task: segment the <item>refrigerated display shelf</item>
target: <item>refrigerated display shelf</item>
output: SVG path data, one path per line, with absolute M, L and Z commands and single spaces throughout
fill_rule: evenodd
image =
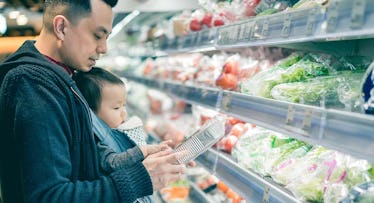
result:
M 210 149 L 195 159 L 195 161 L 217 177 L 224 182 L 241 196 L 249 202 L 268 202 L 272 203 L 285 202 L 291 203 L 300 201 L 295 198 L 291 193 L 269 179 L 266 179 L 251 171 L 243 168 L 236 163 L 232 158 L 224 154 L 213 149 Z
M 184 100 L 188 102 L 210 108 L 271 130 L 282 133 L 300 140 L 313 144 L 317 144 L 360 158 L 365 159 L 372 163 L 374 163 L 374 128 L 374 117 L 368 115 L 350 112 L 292 103 L 257 97 L 235 92 L 222 90 L 210 87 L 195 86 L 143 77 L 136 76 L 122 72 L 118 72 L 118 74 L 136 82 L 141 83 L 151 88 L 155 88 Z
M 230 156 L 212 149 L 208 149 L 207 151 L 195 159 L 196 163 L 206 169 L 207 171 L 216 176 L 246 200 L 249 202 L 268 202 L 272 203 L 285 202 L 291 203 L 295 202 L 299 202 L 289 191 L 284 189 L 269 178 L 264 178 L 253 172 L 243 168 L 236 163 Z M 199 188 L 195 188 L 193 192 L 194 196 L 190 199 L 199 200 L 198 202 L 212 202 L 210 198 L 205 195 Z M 160 142 L 161 140 L 157 137 L 153 135 L 149 135 L 149 142 Z M 192 184 L 191 187 L 197 187 Z
M 199 188 L 192 180 L 188 179 L 189 180 L 190 190 L 189 198 L 194 202 L 205 203 L 211 203 L 215 202 Z M 147 143 L 160 143 L 162 140 L 156 136 L 152 134 L 149 134 L 147 141 Z M 137 110 L 136 110 L 137 112 L 139 111 Z
M 189 181 L 190 189 L 188 199 L 184 202 L 199 203 L 213 203 L 213 201 L 195 184 L 193 182 Z M 158 203 L 167 203 L 165 200 L 164 201 L 160 192 L 157 192 L 157 194 L 153 196 L 155 196 L 155 202 Z
M 311 8 L 292 10 L 265 16 L 254 17 L 237 23 L 192 33 L 183 37 L 177 37 L 173 39 L 166 39 L 155 41 L 154 45 L 156 49 L 162 50 L 170 54 L 189 51 L 193 52 L 207 50 L 220 50 L 230 48 L 276 45 L 289 47 L 287 46 L 291 45 L 301 50 L 305 48 L 311 49 L 313 46 L 305 46 L 305 43 L 315 43 L 357 39 L 372 38 L 374 34 L 374 0 L 334 0 L 329 2 L 328 7 L 318 6 Z M 333 43 L 335 47 L 330 53 L 349 54 L 357 45 L 354 43 Z M 314 45 L 317 51 L 321 51 L 321 47 Z
M 190 198 L 192 202 L 205 203 L 213 203 L 214 201 L 209 197 L 193 182 L 189 180 L 190 190 L 189 198 Z

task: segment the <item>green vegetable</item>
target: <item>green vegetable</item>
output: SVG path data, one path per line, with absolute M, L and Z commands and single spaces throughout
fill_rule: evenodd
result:
M 327 106 L 338 108 L 348 107 L 352 110 L 356 111 L 360 111 L 360 83 L 363 73 L 361 72 L 354 73 L 350 71 L 343 71 L 334 76 L 318 77 L 301 82 L 287 83 L 277 85 L 273 87 L 270 94 L 274 99 L 297 103 L 301 103 L 319 106 L 321 101 Z
M 291 66 L 301 60 L 303 55 L 300 53 L 296 53 L 298 52 L 294 53 L 283 59 L 277 62 L 276 67 L 283 68 L 287 68 Z
M 264 16 L 273 14 L 278 12 L 278 9 L 273 8 L 269 8 L 271 9 L 268 9 L 257 14 L 256 16 Z
M 247 81 L 242 82 L 239 86 L 240 86 L 241 92 L 250 94 L 255 96 L 259 96 L 268 98 L 272 98 L 270 94 L 271 89 L 275 86 L 282 83 L 294 82 L 303 81 L 307 79 L 312 78 L 319 76 L 328 75 L 330 67 L 324 64 L 329 64 L 321 61 L 325 60 L 315 60 L 316 56 L 310 54 L 303 57 L 304 58 L 299 61 L 300 55 L 294 55 L 290 56 L 287 60 L 282 61 L 279 65 L 272 68 L 259 73 Z M 294 62 L 297 62 L 292 65 L 290 65 Z
M 371 165 L 370 169 L 368 170 L 369 176 L 370 174 L 371 179 L 374 179 L 374 165 Z
M 307 79 L 312 78 L 319 76 L 325 76 L 329 74 L 329 68 L 324 65 L 320 63 L 308 61 L 300 61 L 291 67 L 284 73 L 281 75 L 281 79 L 280 83 L 285 83 L 303 81 Z

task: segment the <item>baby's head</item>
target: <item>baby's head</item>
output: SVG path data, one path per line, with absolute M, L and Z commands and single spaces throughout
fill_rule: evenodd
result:
M 127 114 L 125 106 L 126 106 L 126 91 L 125 84 L 120 78 L 116 76 L 112 73 L 102 68 L 94 67 L 88 72 L 79 72 L 73 75 L 73 79 L 74 79 L 79 89 L 85 98 L 88 104 L 98 117 L 100 117 L 109 127 L 114 128 L 118 127 L 122 123 L 126 120 Z

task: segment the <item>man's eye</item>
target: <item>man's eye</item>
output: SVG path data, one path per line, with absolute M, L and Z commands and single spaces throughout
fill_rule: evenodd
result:
M 100 40 L 102 37 L 100 35 L 94 34 L 96 40 Z

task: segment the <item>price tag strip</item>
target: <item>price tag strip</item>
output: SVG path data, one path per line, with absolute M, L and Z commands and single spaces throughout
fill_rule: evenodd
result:
M 317 9 L 321 9 L 319 7 L 315 7 L 313 8 L 309 11 L 306 27 L 306 35 L 309 35 L 307 36 L 313 35 L 315 27 L 317 11 Z
M 282 26 L 281 36 L 285 38 L 289 37 L 290 33 L 291 25 L 291 14 L 287 13 L 289 14 L 285 14 L 284 17 L 283 28 Z
M 351 26 L 350 24 L 351 29 L 358 29 L 362 27 L 364 23 L 365 11 L 366 4 L 366 0 L 354 0 L 353 2 L 352 0 L 353 6 L 352 5 L 351 22 Z
M 327 29 L 326 27 L 327 32 L 333 32 L 335 31 L 337 26 L 338 10 L 339 2 L 335 0 L 336 1 L 332 1 L 329 5 L 327 13 Z
M 261 36 L 262 34 L 262 39 L 266 39 L 268 37 L 269 33 L 269 21 L 267 18 L 263 20 L 265 21 L 263 22 Z

